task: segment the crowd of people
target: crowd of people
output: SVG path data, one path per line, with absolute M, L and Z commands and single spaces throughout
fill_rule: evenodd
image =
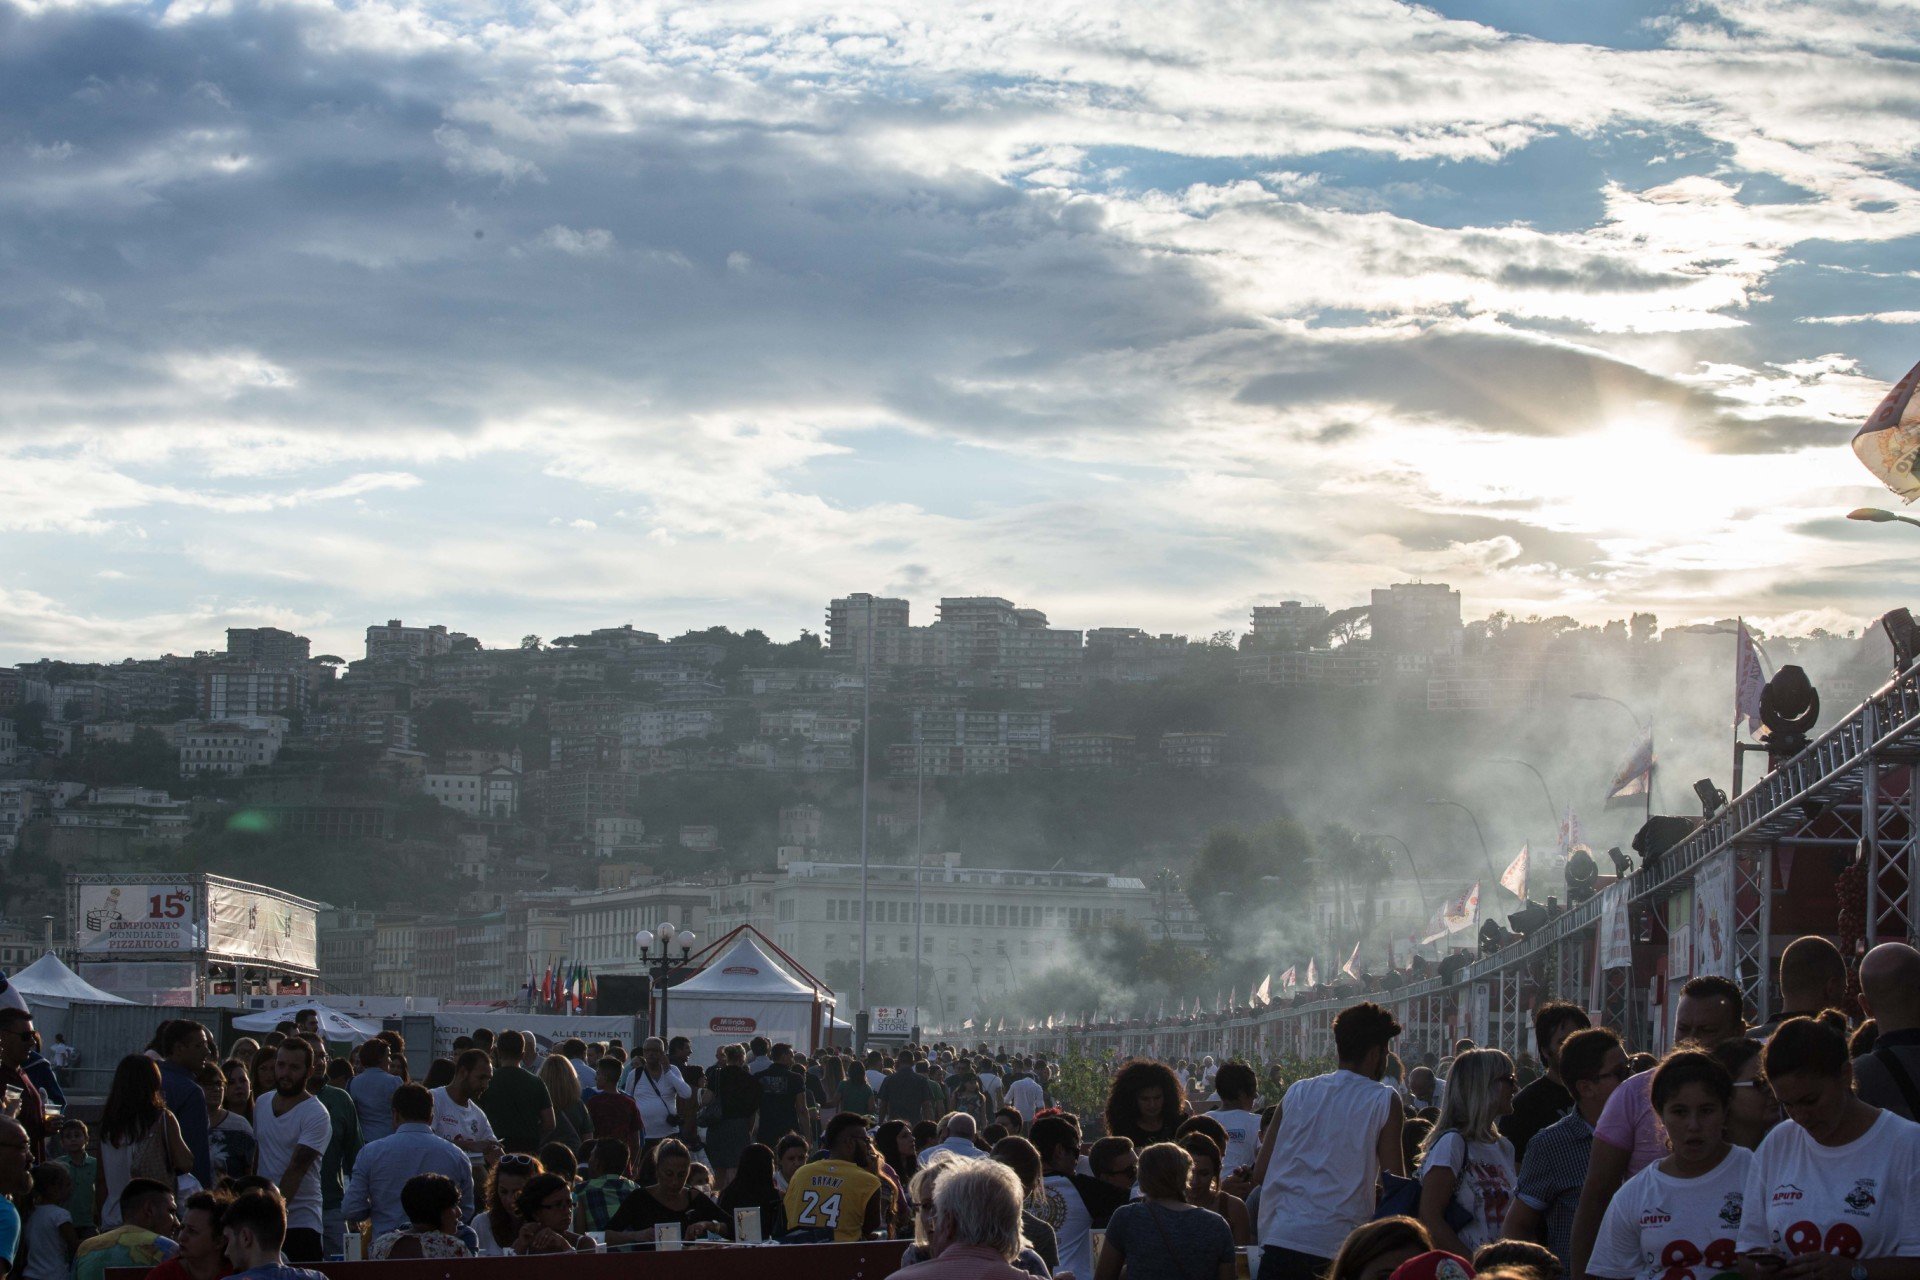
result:
M 1920 1280 L 1920 953 L 1899 943 L 1875 947 L 1859 964 L 1856 1026 L 1847 964 L 1829 941 L 1805 937 L 1780 957 L 1781 1015 L 1750 1029 L 1735 984 L 1713 976 L 1689 980 L 1671 1003 L 1672 1051 L 1654 1060 L 1565 1001 L 1541 1003 L 1531 1025 L 1538 1068 L 1462 1039 L 1449 1057 L 1407 1067 L 1395 1051 L 1401 1028 L 1389 1010 L 1363 1001 L 1334 1018 L 1335 1069 L 1287 1084 L 1278 1097 L 1247 1062 L 1127 1060 L 1114 1071 L 1100 1115 L 1082 1117 L 1059 1105 L 1046 1058 L 941 1044 L 864 1055 L 751 1040 L 697 1065 L 686 1038 L 547 1044 L 515 1028 L 461 1037 L 413 1081 L 402 1037 L 387 1031 L 335 1057 L 307 1013 L 222 1055 L 200 1022 L 164 1021 L 144 1051 L 121 1059 L 94 1127 L 65 1114 L 26 1011 L 0 1009 L 0 1280 L 100 1280 L 109 1267 L 148 1267 L 151 1280 L 305 1280 L 322 1258 L 427 1259 L 660 1249 L 716 1243 L 900 1241 L 902 1274 L 921 1280 L 1429 1280 L 1700 1280 L 1736 1270 L 1748 1280 Z

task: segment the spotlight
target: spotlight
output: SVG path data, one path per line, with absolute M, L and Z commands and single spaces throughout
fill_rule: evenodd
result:
M 1490 919 L 1483 923 L 1479 931 L 1480 954 L 1484 957 L 1517 940 L 1517 936 L 1502 927 L 1497 921 Z
M 1920 628 L 1907 608 L 1897 608 L 1882 616 L 1881 625 L 1892 646 L 1894 658 L 1894 674 L 1899 675 L 1912 665 L 1920 648 Z
M 1529 898 L 1520 909 L 1511 912 L 1507 918 L 1509 928 L 1522 937 L 1544 927 L 1549 921 L 1551 917 L 1547 908 Z
M 1693 790 L 1701 803 L 1703 817 L 1710 819 L 1721 809 L 1725 807 L 1728 801 L 1726 793 L 1715 786 L 1711 778 L 1703 778 L 1693 783 Z
M 1597 867 L 1589 850 L 1583 845 L 1576 845 L 1570 854 L 1565 867 L 1565 876 L 1569 905 L 1576 905 L 1591 897 L 1594 892 L 1594 880 L 1597 874 Z
M 1761 692 L 1761 717 L 1770 756 L 1777 761 L 1796 753 L 1805 746 L 1808 732 L 1817 720 L 1820 708 L 1819 695 L 1802 668 L 1794 664 L 1781 667 Z M 1882 619 L 1891 640 L 1898 627 Z M 1909 663 L 1913 655 L 1910 643 L 1907 652 Z M 1912 624 L 1909 616 L 1908 624 L 1910 640 Z
M 1625 879 L 1632 873 L 1633 866 L 1631 858 L 1623 852 L 1617 845 L 1608 849 L 1608 855 L 1613 865 L 1616 878 Z

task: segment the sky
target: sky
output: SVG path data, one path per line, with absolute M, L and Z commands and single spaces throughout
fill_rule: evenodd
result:
M 0 661 L 127 657 L 219 647 L 228 625 L 283 625 L 351 658 L 369 621 L 441 622 L 495 645 L 601 625 L 819 630 L 827 598 L 861 589 L 908 596 L 926 623 L 940 595 L 997 594 L 1046 609 L 1055 625 L 1244 630 L 1251 604 L 1297 598 L 1341 608 L 1389 581 L 1449 581 L 1469 614 L 1658 615 L 1664 625 L 1743 613 L 1776 630 L 1854 626 L 1914 597 L 1917 529 L 1846 522 L 1850 507 L 1893 504 L 1845 447 L 1859 421 L 1920 353 L 1920 5 L 1904 2 L 1505 0 L 951 4 L 486 0 L 0 0 Z

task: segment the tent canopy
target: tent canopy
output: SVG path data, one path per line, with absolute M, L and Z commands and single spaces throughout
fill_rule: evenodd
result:
M 298 1004 L 289 1008 L 269 1009 L 235 1018 L 232 1025 L 237 1029 L 248 1031 L 271 1031 L 282 1022 L 293 1021 L 296 1013 L 310 1009 L 318 1014 L 322 1039 L 329 1042 L 357 1041 L 371 1038 L 380 1033 L 380 1026 L 358 1020 L 318 1002 Z
M 11 985 L 30 1002 L 64 1008 L 75 1002 L 126 1005 L 134 1002 L 96 987 L 79 976 L 52 952 L 48 952 L 26 968 L 11 976 Z
M 743 931 L 726 951 L 694 976 L 668 988 L 669 999 L 676 1001 L 693 997 L 729 999 L 814 1001 L 819 994 L 814 987 L 791 974 L 761 946 L 753 934 Z

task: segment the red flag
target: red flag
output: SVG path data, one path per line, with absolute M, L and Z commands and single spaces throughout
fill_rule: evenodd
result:
M 551 961 L 546 968 L 541 987 L 541 1002 L 543 1006 L 549 1006 L 553 1003 L 554 995 L 554 977 Z

